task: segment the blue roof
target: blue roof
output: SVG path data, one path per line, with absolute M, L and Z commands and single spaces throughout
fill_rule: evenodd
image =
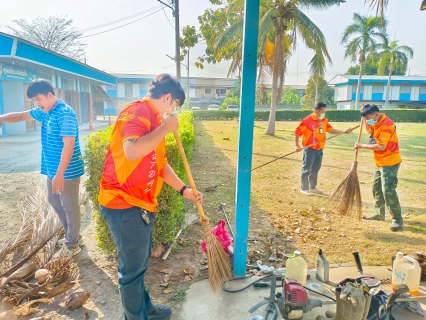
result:
M 116 84 L 116 77 L 112 75 L 70 58 L 41 47 L 30 42 L 17 37 L 0 32 L 0 57 L 6 57 L 29 62 L 39 65 L 45 66 L 62 71 L 74 74 L 107 84 L 114 85 Z
M 426 77 L 422 76 L 392 76 L 391 80 L 391 84 L 426 84 Z M 356 83 L 358 82 L 358 76 L 354 75 L 343 75 L 339 74 L 329 81 L 329 84 L 340 86 Z M 387 84 L 388 80 L 388 76 L 375 76 L 365 75 L 361 77 L 361 82 L 365 84 L 378 83 L 382 83 Z

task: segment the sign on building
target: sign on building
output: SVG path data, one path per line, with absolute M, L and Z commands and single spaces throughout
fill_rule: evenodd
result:
M 17 80 L 22 81 L 25 83 L 31 82 L 33 80 L 37 79 L 37 72 L 32 70 L 28 70 L 21 68 L 19 68 L 12 66 L 6 64 L 0 63 L 0 80 Z

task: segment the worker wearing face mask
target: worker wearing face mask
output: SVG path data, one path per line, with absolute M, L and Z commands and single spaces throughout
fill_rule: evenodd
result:
M 319 101 L 313 109 L 313 113 L 302 120 L 299 125 L 295 130 L 294 135 L 294 139 L 296 151 L 300 151 L 303 150 L 303 166 L 301 172 L 301 193 L 310 196 L 313 194 L 323 194 L 323 191 L 317 188 L 318 173 L 321 167 L 323 155 L 323 149 L 325 145 L 326 133 L 337 134 L 345 133 L 347 134 L 351 132 L 351 129 L 341 130 L 335 129 L 329 124 L 328 120 L 325 116 L 326 112 L 326 104 Z M 302 137 L 302 147 L 299 143 L 300 137 Z
M 402 230 L 403 226 L 403 220 L 401 214 L 401 208 L 396 190 L 398 179 L 398 171 L 402 160 L 401 158 L 396 127 L 393 121 L 384 114 L 379 112 L 379 108 L 373 104 L 367 104 L 361 108 L 361 115 L 364 120 L 366 129 L 370 134 L 370 140 L 368 144 L 358 143 L 355 144 L 355 149 L 368 149 L 373 151 L 376 168 L 375 169 L 373 181 L 373 195 L 375 199 L 375 212 L 372 216 L 364 217 L 367 220 L 385 220 L 385 205 L 387 206 L 392 218 L 390 229 L 394 231 Z

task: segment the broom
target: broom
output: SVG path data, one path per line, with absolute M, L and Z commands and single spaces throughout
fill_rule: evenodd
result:
M 232 272 L 230 262 L 221 244 L 217 240 L 215 236 L 213 235 L 208 217 L 205 215 L 201 204 L 197 202 L 196 204 L 200 218 L 200 223 L 203 229 L 206 239 L 206 250 L 208 265 L 209 281 L 214 292 L 221 287 L 223 283 L 232 278 Z M 189 166 L 178 132 L 174 131 L 173 133 L 180 153 L 187 177 L 190 185 L 195 196 L 198 196 L 198 192 L 195 185 Z
M 356 149 L 353 163 L 350 171 L 344 179 L 339 185 L 336 190 L 331 196 L 328 201 L 326 205 L 331 211 L 335 211 L 341 215 L 346 216 L 354 214 L 361 220 L 362 216 L 362 203 L 360 190 L 360 186 L 357 173 L 357 165 L 358 149 Z M 363 119 L 361 121 L 357 142 L 359 143 L 361 138 L 362 133 Z

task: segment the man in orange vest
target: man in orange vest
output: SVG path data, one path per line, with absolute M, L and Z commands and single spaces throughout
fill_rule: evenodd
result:
M 310 196 L 313 194 L 323 194 L 323 191 L 317 188 L 318 173 L 321 167 L 323 155 L 323 149 L 325 145 L 326 133 L 327 132 L 332 134 L 349 133 L 353 130 L 347 129 L 344 131 L 335 129 L 329 124 L 328 120 L 325 116 L 326 110 L 326 103 L 318 102 L 314 108 L 313 113 L 302 120 L 294 133 L 294 138 L 296 151 L 300 151 L 303 150 L 303 166 L 301 172 L 301 193 Z M 299 139 L 302 136 L 302 144 L 303 148 L 300 146 Z
M 398 179 L 398 170 L 402 161 L 399 148 L 398 139 L 394 122 L 384 114 L 379 112 L 379 108 L 373 104 L 367 104 L 361 108 L 361 114 L 365 121 L 366 130 L 370 133 L 370 139 L 369 144 L 355 143 L 355 149 L 365 149 L 372 150 L 376 167 L 373 180 L 373 193 L 375 200 L 375 214 L 364 218 L 367 220 L 377 220 L 381 221 L 385 220 L 385 205 L 387 206 L 392 217 L 392 222 L 389 228 L 393 231 L 403 230 L 403 221 L 401 213 L 401 208 L 396 190 Z

